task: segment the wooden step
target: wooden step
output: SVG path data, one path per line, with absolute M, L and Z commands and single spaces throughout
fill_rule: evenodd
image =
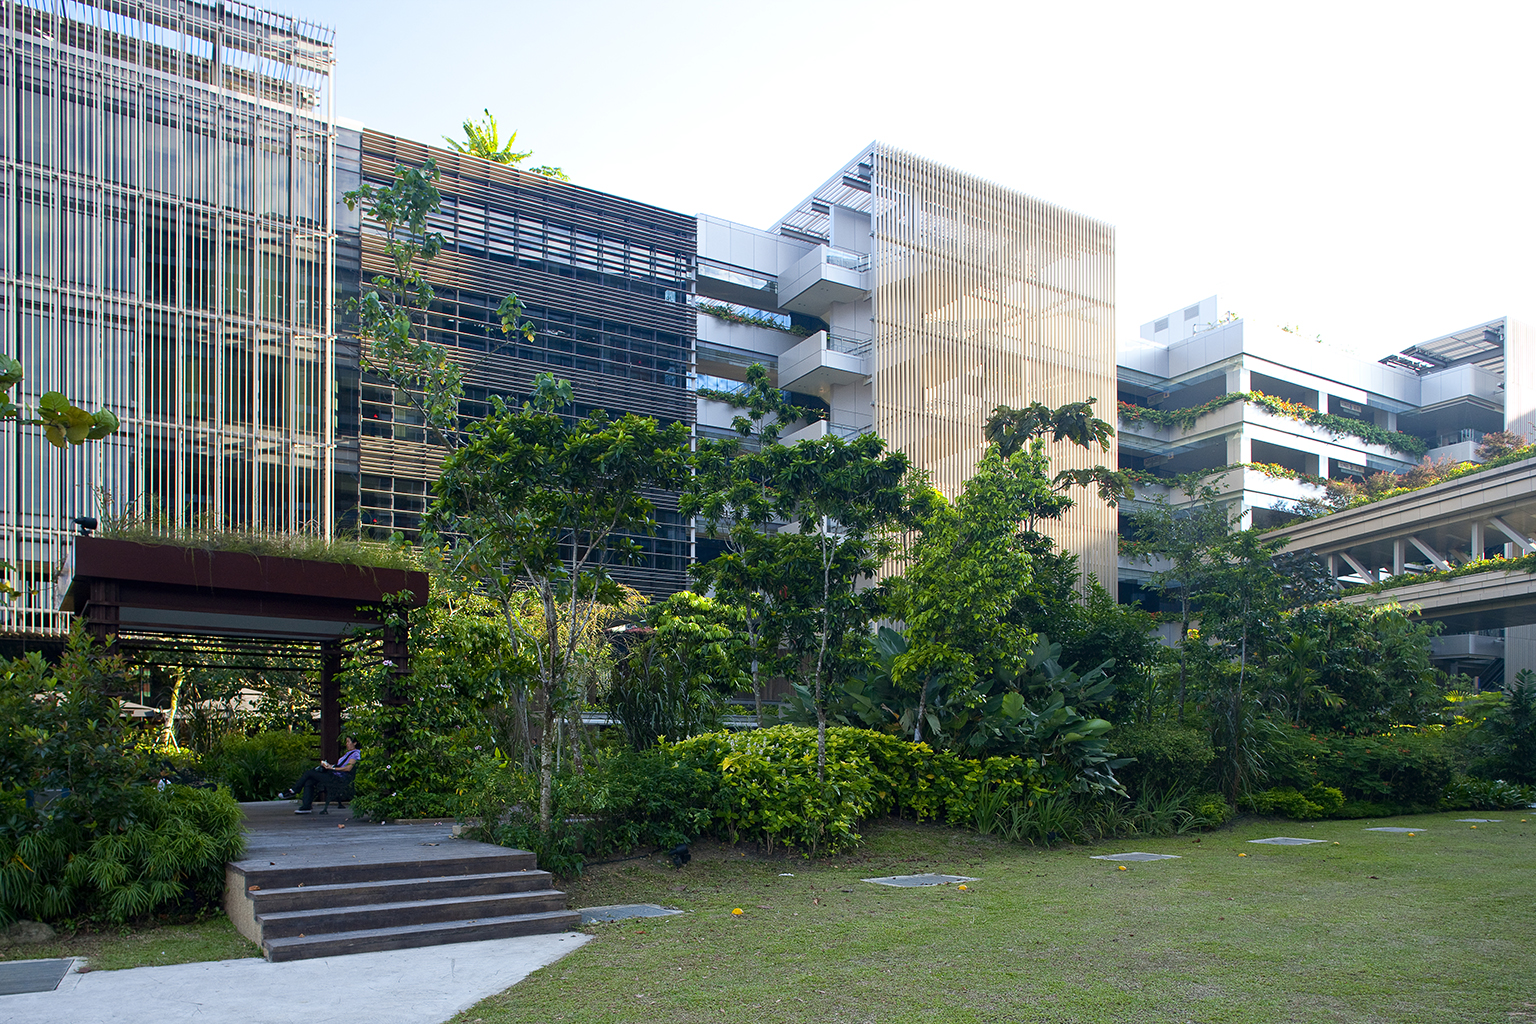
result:
M 435 857 L 429 853 L 419 858 L 350 863 L 344 860 L 325 864 L 252 866 L 247 862 L 235 865 L 244 873 L 244 887 L 258 886 L 263 890 L 319 885 L 329 885 L 414 878 L 431 878 L 489 873 L 510 872 L 536 869 L 536 858 L 532 852 L 509 850 L 504 854 L 464 857 Z
M 517 871 L 411 878 L 390 878 L 373 881 L 295 886 L 282 888 L 264 888 L 248 893 L 258 917 L 277 913 L 322 908 L 361 906 L 384 903 L 523 892 L 550 888 L 553 878 L 548 872 L 540 870 Z
M 268 960 L 276 962 L 394 949 L 410 948 L 576 930 L 580 925 L 580 913 L 576 911 L 552 911 L 511 916 L 355 930 L 314 936 L 263 939 L 262 945 Z
M 527 892 L 393 902 L 358 906 L 318 908 L 258 915 L 262 939 L 320 935 L 373 929 L 479 919 L 504 918 L 565 910 L 565 893 L 552 889 Z

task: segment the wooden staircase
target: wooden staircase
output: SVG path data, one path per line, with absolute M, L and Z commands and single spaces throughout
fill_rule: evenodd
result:
M 453 841 L 390 849 L 372 857 L 366 848 L 325 844 L 329 856 L 313 857 L 322 850 L 307 850 L 290 855 L 275 851 L 230 864 L 226 873 L 226 908 L 239 931 L 260 944 L 268 961 L 283 961 L 576 930 L 580 925 L 580 912 L 567 910 L 567 895 L 553 888 L 551 874 L 537 869 L 533 853 L 476 843 Z

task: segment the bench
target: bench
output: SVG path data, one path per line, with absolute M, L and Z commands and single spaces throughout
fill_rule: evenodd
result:
M 329 780 L 322 786 L 316 788 L 317 793 L 324 793 L 325 799 L 319 814 L 328 814 L 329 805 L 334 799 L 339 811 L 344 804 L 351 801 L 354 797 L 354 786 L 356 773 L 360 769 L 354 769 L 342 777 Z

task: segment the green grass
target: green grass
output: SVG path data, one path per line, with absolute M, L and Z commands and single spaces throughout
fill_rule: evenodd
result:
M 16 960 L 72 957 L 85 957 L 89 962 L 89 970 L 108 970 L 254 957 L 262 955 L 259 948 L 237 933 L 227 917 L 221 916 L 194 923 L 94 931 L 62 932 L 54 942 L 13 946 L 0 950 L 0 960 Z
M 198 527 L 173 526 L 150 519 L 125 518 L 103 522 L 100 537 L 154 546 L 168 546 L 345 564 L 365 568 L 392 569 L 411 571 L 421 570 L 424 566 L 419 554 L 408 546 L 398 547 L 379 542 L 347 538 L 324 538 L 304 533 L 222 531 Z
M 1422 815 L 1406 819 L 1302 823 L 1251 818 L 1212 834 L 1118 842 L 1098 848 L 1032 849 L 965 832 L 893 821 L 871 826 L 858 852 L 820 862 L 760 857 L 749 851 L 702 843 L 681 873 L 653 858 L 593 867 L 567 887 L 574 907 L 650 901 L 688 911 L 682 916 L 594 926 L 589 945 L 455 1018 L 458 1022 L 652 1021 L 771 1022 L 1008 1021 L 1073 1022 L 1491 1022 L 1536 1017 L 1536 812 Z M 929 870 L 978 876 L 971 888 L 894 889 L 864 884 L 862 877 Z M 1088 855 L 1131 850 L 1178 854 L 1181 859 L 1117 867 Z M 1277 835 L 1328 840 L 1328 846 L 1251 846 L 1246 840 Z M 1427 827 L 1414 837 L 1363 831 L 1382 823 Z M 1503 817 L 1474 830 L 1454 817 Z

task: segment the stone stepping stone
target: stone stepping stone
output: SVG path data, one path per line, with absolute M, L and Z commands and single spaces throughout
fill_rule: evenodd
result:
M 1465 818 L 1463 819 L 1454 819 L 1458 822 L 1471 823 L 1483 823 L 1500 822 L 1504 819 Z
M 1427 829 L 1417 828 L 1391 827 L 1374 827 L 1365 829 L 1367 831 L 1391 833 L 1418 833 L 1427 831 Z
M 69 971 L 75 958 L 0 962 L 0 995 L 8 995 L 54 991 Z
M 1142 852 L 1130 852 L 1112 855 L 1095 855 L 1090 858 L 1111 861 L 1120 861 L 1143 862 L 1154 861 L 1166 859 L 1180 859 L 1179 855 L 1165 855 Z
M 1247 841 L 1251 843 L 1289 846 L 1302 845 L 1307 845 L 1327 842 L 1323 840 L 1288 837 L 1273 837 L 1271 838 Z
M 632 904 L 628 905 L 614 905 L 585 908 L 580 911 L 582 924 L 609 923 L 626 919 L 659 917 L 681 914 L 681 910 L 665 908 L 655 904 Z
M 861 879 L 869 883 L 897 887 L 923 887 L 975 881 L 980 880 L 972 877 L 933 873 L 922 873 L 922 874 L 890 876 Z

